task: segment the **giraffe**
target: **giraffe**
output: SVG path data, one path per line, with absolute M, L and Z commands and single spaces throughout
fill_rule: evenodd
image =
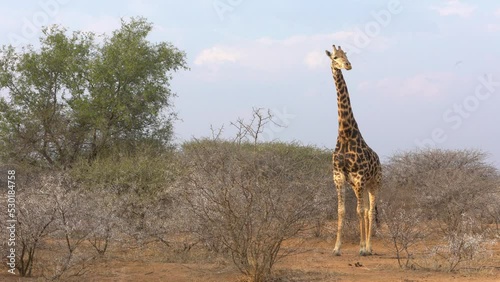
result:
M 372 254 L 371 237 L 375 212 L 376 196 L 380 186 L 381 180 L 381 167 L 378 155 L 367 145 L 362 136 L 352 111 L 347 87 L 343 77 L 341 69 L 350 70 L 352 67 L 345 53 L 340 46 L 337 48 L 333 44 L 333 52 L 326 51 L 327 56 L 331 59 L 331 68 L 337 92 L 338 116 L 338 136 L 336 146 L 333 155 L 333 178 L 338 194 L 338 223 L 337 236 L 334 251 L 334 255 L 341 255 L 342 234 L 344 225 L 345 209 L 345 184 L 347 183 L 351 185 L 357 199 L 357 216 L 359 221 L 360 239 L 360 249 L 359 253 L 363 256 Z

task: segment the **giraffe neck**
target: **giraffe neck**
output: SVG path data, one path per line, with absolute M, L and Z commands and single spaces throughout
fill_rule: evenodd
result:
M 351 139 L 356 138 L 361 136 L 358 126 L 353 114 L 352 110 L 348 91 L 347 86 L 343 77 L 342 73 L 340 69 L 332 68 L 333 77 L 337 91 L 337 95 L 339 131 L 339 139 Z

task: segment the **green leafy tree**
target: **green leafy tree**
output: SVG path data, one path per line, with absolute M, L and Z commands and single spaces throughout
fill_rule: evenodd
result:
M 153 43 L 146 39 L 154 26 L 143 18 L 133 18 L 127 22 L 123 20 L 121 28 L 113 32 L 111 36 L 104 35 L 100 44 L 96 42 L 94 33 L 74 32 L 70 37 L 64 28 L 56 26 L 44 29 L 39 48 L 27 46 L 18 51 L 11 46 L 3 46 L 0 52 L 0 90 L 7 91 L 7 97 L 0 98 L 0 147 L 3 161 L 27 161 L 33 164 L 51 167 L 69 167 L 79 156 L 90 160 L 111 150 L 125 150 L 129 152 L 141 143 L 152 143 L 161 146 L 168 144 L 172 136 L 172 120 L 175 115 L 172 111 L 170 83 L 173 70 L 186 69 L 185 54 L 167 42 Z
M 26 159 L 32 162 L 44 162 L 50 166 L 63 165 L 71 162 L 75 157 L 77 148 L 84 142 L 84 137 L 71 117 L 71 109 L 64 101 L 64 95 L 68 93 L 70 84 L 77 84 L 76 66 L 83 66 L 89 59 L 89 49 L 91 45 L 92 38 L 91 34 L 80 34 L 76 33 L 71 37 L 66 36 L 63 29 L 55 27 L 44 29 L 40 50 L 35 50 L 32 46 L 28 46 L 18 52 L 11 46 L 3 46 L 0 57 L 0 89 L 7 89 L 8 98 L 3 97 L 0 101 L 0 134 L 3 157 L 9 160 L 22 160 Z

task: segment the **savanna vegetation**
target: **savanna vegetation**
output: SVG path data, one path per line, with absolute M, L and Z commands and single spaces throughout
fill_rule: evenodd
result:
M 0 99 L 0 183 L 6 183 L 7 170 L 16 170 L 17 192 L 16 269 L 20 276 L 51 280 L 85 281 L 95 265 L 101 264 L 112 250 L 160 248 L 163 254 L 161 262 L 191 262 L 216 261 L 236 267 L 249 281 L 270 281 L 278 276 L 272 271 L 279 260 L 299 253 L 301 241 L 311 238 L 326 239 L 335 233 L 326 227 L 336 219 L 336 195 L 331 176 L 331 150 L 297 143 L 261 142 L 260 136 L 268 123 L 274 122 L 272 113 L 255 108 L 251 120 L 232 123 L 236 133 L 233 139 L 222 139 L 218 130 L 210 136 L 175 144 L 173 138 L 173 123 L 175 119 L 170 84 L 175 71 L 187 69 L 186 54 L 168 42 L 152 43 L 147 38 L 153 25 L 142 18 L 132 18 L 111 34 L 102 36 L 84 32 L 69 33 L 60 26 L 45 28 L 38 48 L 28 46 L 20 50 L 5 45 L 0 52 L 0 88 L 8 94 Z M 397 265 L 406 271 L 419 270 L 454 272 L 479 270 L 491 266 L 485 261 L 493 255 L 492 247 L 497 243 L 500 233 L 500 180 L 498 170 L 487 162 L 487 153 L 470 149 L 460 150 L 424 149 L 393 154 L 384 164 L 384 179 L 378 207 L 377 239 L 382 240 L 392 251 Z M 354 194 L 347 192 L 346 240 L 358 240 Z M 2 241 L 2 258 L 6 257 L 9 247 Z M 3 211 L 0 215 L 4 223 L 8 216 Z M 8 238 L 7 231 L 3 228 L 1 238 Z

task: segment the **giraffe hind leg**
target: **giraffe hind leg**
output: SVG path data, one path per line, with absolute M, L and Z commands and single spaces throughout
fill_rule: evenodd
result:
M 372 237 L 374 223 L 375 217 L 376 200 L 378 189 L 378 187 L 376 183 L 369 191 L 368 195 L 369 205 L 369 210 L 367 214 L 368 224 L 367 232 L 366 237 L 366 252 L 371 255 L 372 253 L 371 237 Z
M 367 255 L 366 246 L 366 242 L 368 227 L 368 222 L 367 220 L 368 216 L 367 203 L 368 199 L 366 198 L 367 194 L 362 185 L 358 185 L 354 190 L 357 200 L 357 215 L 359 223 L 360 243 L 360 247 L 359 254 L 363 256 Z
M 358 216 L 360 228 L 360 247 L 359 254 L 363 256 L 367 255 L 366 246 L 367 226 L 368 225 L 365 205 L 363 202 L 367 201 L 363 199 L 362 198 L 362 202 L 359 205 L 358 211 Z

